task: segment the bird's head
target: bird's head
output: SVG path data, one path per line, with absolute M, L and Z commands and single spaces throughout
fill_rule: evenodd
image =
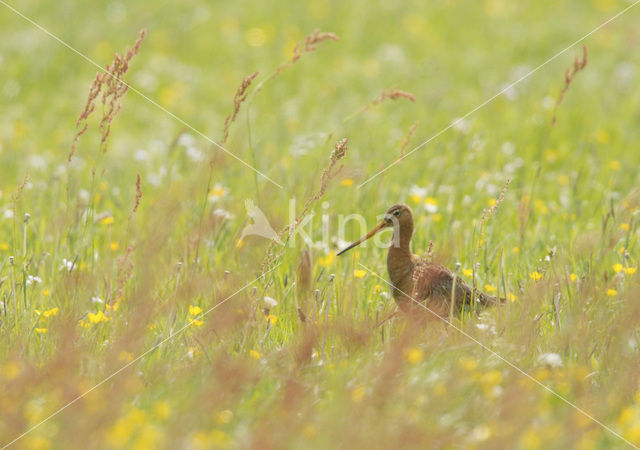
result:
M 412 229 L 413 227 L 413 214 L 411 208 L 405 204 L 399 203 L 392 206 L 387 210 L 381 222 L 369 232 L 337 254 L 340 255 L 369 239 L 383 229 L 392 227 L 396 230 L 401 230 L 408 227 Z

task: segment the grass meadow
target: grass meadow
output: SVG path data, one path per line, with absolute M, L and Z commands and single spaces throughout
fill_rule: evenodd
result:
M 640 5 L 576 42 L 633 3 L 625 0 L 510 1 L 502 0 L 256 2 L 42 1 L 0 1 L 0 447 L 25 449 L 286 448 L 628 448 L 640 445 L 639 165 L 640 161 Z M 396 312 L 388 283 L 385 248 L 367 245 L 337 258 L 336 252 L 365 232 L 354 220 L 342 225 L 339 217 L 359 213 L 371 228 L 391 204 L 408 203 L 417 217 L 412 251 L 438 260 L 481 289 L 507 297 L 505 306 L 457 314 L 449 325 L 437 320 L 420 325 Z M 246 201 L 260 208 L 285 245 L 241 233 L 250 225 Z M 98 74 L 94 62 L 119 78 Z

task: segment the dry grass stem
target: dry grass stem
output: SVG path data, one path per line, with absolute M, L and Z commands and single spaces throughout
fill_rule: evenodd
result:
M 347 151 L 349 148 L 347 145 L 348 141 L 347 137 L 335 143 L 334 149 L 330 156 L 330 163 L 323 171 L 321 177 L 319 190 L 307 200 L 301 212 L 292 223 L 285 226 L 278 234 L 279 241 L 283 242 L 282 247 L 278 253 L 274 253 L 277 242 L 273 239 L 267 250 L 262 266 L 263 273 L 267 272 L 278 258 L 283 255 L 288 242 L 295 232 L 296 229 L 309 212 L 313 204 L 323 197 L 328 187 L 331 180 L 337 176 L 342 168 L 342 166 L 336 167 L 339 161 L 346 156 Z
M 259 73 L 258 70 L 252 74 L 244 78 L 235 93 L 233 102 L 234 104 L 234 110 L 225 118 L 223 136 L 221 144 L 225 144 L 229 136 L 229 132 L 231 124 L 234 123 L 240 110 L 242 105 L 246 100 L 248 95 L 248 91 L 252 83 Z
M 129 89 L 129 85 L 123 81 L 133 57 L 138 53 L 140 46 L 146 35 L 146 30 L 142 29 L 132 48 L 128 48 L 124 56 L 116 53 L 113 62 L 106 66 L 106 71 L 97 73 L 90 87 L 86 103 L 76 123 L 77 132 L 73 140 L 72 149 L 68 157 L 70 163 L 77 149 L 77 144 L 80 138 L 88 130 L 88 119 L 95 110 L 98 97 L 102 92 L 101 100 L 103 107 L 99 126 L 102 151 L 107 152 L 107 140 L 109 136 L 111 124 L 121 108 L 121 101 Z
M 565 71 L 564 85 L 556 101 L 553 117 L 551 122 L 551 126 L 555 126 L 557 119 L 557 108 L 563 103 L 565 96 L 577 74 L 582 71 L 586 67 L 588 60 L 588 53 L 587 46 L 583 44 L 583 53 L 581 58 L 577 55 L 575 56 L 573 66 Z

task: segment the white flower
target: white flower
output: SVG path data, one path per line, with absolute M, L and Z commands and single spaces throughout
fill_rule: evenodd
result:
M 502 93 L 507 99 L 512 101 L 516 99 L 518 95 L 516 90 L 512 83 L 506 83 L 501 86 Z
M 438 211 L 438 207 L 435 203 L 429 202 L 425 202 L 424 207 L 427 212 L 431 213 L 435 213 Z
M 546 365 L 552 368 L 562 367 L 562 360 L 560 356 L 556 353 L 543 353 L 538 358 L 538 363 Z
M 72 260 L 68 260 L 65 258 L 63 258 L 62 265 L 61 267 L 60 265 L 60 269 L 65 269 L 69 271 L 71 270 L 73 266 L 73 262 Z
M 192 146 L 194 145 L 196 140 L 195 139 L 191 134 L 187 133 L 182 133 L 178 138 L 177 144 L 183 146 L 187 147 Z
M 147 175 L 147 182 L 153 186 L 156 187 L 160 186 L 160 185 L 162 181 L 162 177 L 158 174 L 155 173 L 151 173 Z
M 515 146 L 512 142 L 508 141 L 507 141 L 502 144 L 501 149 L 502 153 L 508 156 L 509 156 L 513 154 L 515 150 Z
M 471 128 L 471 123 L 467 120 L 463 118 L 457 118 L 452 121 L 452 122 L 451 126 L 457 131 L 463 134 L 467 134 L 470 132 Z
M 268 307 L 273 308 L 277 306 L 278 304 L 278 302 L 274 299 L 268 296 L 265 296 L 263 300 Z
M 93 296 L 91 300 L 93 303 L 102 304 L 104 303 L 102 299 L 96 296 Z
M 471 439 L 475 441 L 484 441 L 488 439 L 491 435 L 491 431 L 489 427 L 485 425 L 477 425 L 471 432 Z
M 202 151 L 197 148 L 193 146 L 188 146 L 190 147 L 187 147 L 186 153 L 189 158 L 195 162 L 201 162 L 205 159 L 205 155 Z
M 495 327 L 493 325 L 484 323 L 477 323 L 476 325 L 478 329 L 479 329 L 488 333 L 495 335 L 496 333 Z
M 216 183 L 209 193 L 208 198 L 209 202 L 214 203 L 220 199 L 228 194 L 228 189 L 224 187 L 219 183 Z
M 550 110 L 556 107 L 556 100 L 552 97 L 551 96 L 547 96 L 543 98 L 541 103 L 543 108 L 546 110 Z
M 482 151 L 485 147 L 486 145 L 486 141 L 476 136 L 477 137 L 474 137 L 471 143 L 471 146 L 472 150 L 477 151 Z
M 26 282 L 27 285 L 31 285 L 35 283 L 38 284 L 42 282 L 42 280 L 40 277 L 28 275 Z
M 147 151 L 142 149 L 137 149 L 134 153 L 134 159 L 139 162 L 144 162 L 148 160 L 149 159 L 149 155 Z
M 61 177 L 63 175 L 67 172 L 67 164 L 59 164 L 54 171 L 54 175 L 57 177 Z
M 426 197 L 428 192 L 427 188 L 416 186 L 418 185 L 412 185 L 409 190 L 409 195 L 412 196 Z
M 30 155 L 28 165 L 36 169 L 43 169 L 47 167 L 47 162 L 45 158 L 40 155 Z
M 4 213 L 4 218 L 7 219 L 12 219 L 14 216 L 13 210 L 9 209 L 7 209 Z
M 633 81 L 636 75 L 636 69 L 633 63 L 627 62 L 622 62 L 615 68 L 614 77 L 617 83 L 625 87 L 629 86 Z
M 228 211 L 221 208 L 220 208 L 213 210 L 213 216 L 217 218 L 223 220 L 227 220 L 233 218 L 233 215 Z

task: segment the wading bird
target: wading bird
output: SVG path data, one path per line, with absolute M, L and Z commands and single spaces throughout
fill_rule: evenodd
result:
M 415 312 L 421 303 L 434 313 L 444 317 L 455 310 L 459 310 L 466 305 L 471 305 L 474 297 L 477 305 L 488 305 L 498 303 L 496 298 L 474 289 L 446 268 L 412 253 L 410 246 L 414 228 L 414 222 L 413 213 L 410 207 L 404 204 L 395 204 L 388 209 L 382 221 L 374 228 L 365 235 L 338 253 L 340 255 L 370 238 L 384 228 L 393 227 L 393 236 L 387 257 L 387 268 L 393 289 L 393 296 L 400 309 L 406 312 Z

